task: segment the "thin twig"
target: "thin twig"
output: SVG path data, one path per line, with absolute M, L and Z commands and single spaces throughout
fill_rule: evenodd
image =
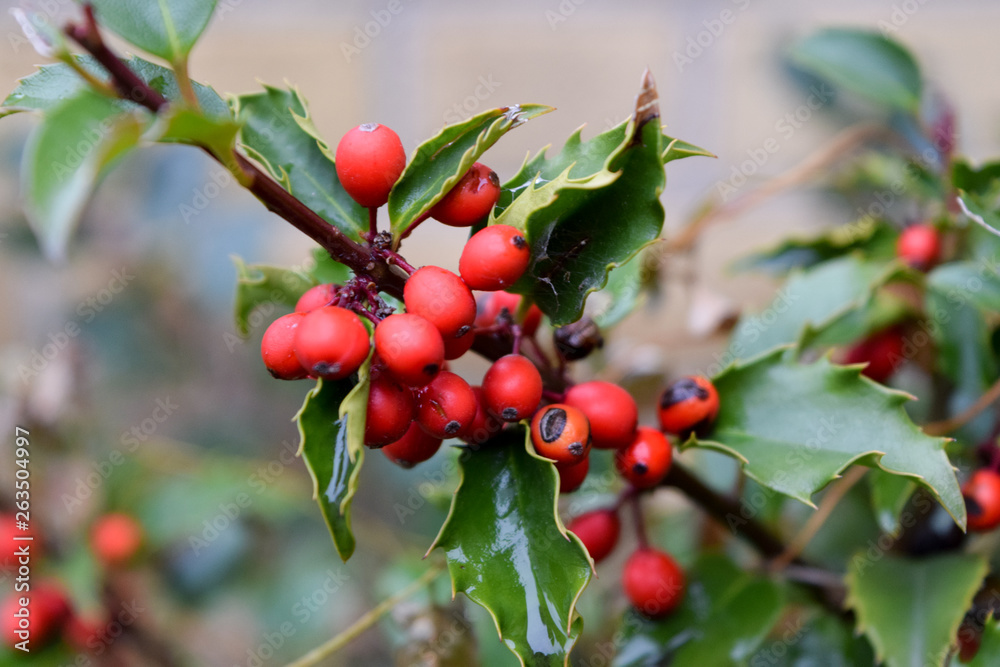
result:
M 923 426 L 923 430 L 926 434 L 934 436 L 943 436 L 958 429 L 973 419 L 1000 398 L 1000 379 L 998 379 L 975 403 L 960 414 L 952 418 L 930 423 Z

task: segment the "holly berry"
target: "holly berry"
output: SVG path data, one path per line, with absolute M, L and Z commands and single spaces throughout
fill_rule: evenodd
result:
M 386 374 L 379 373 L 373 375 L 370 386 L 366 415 L 364 443 L 369 447 L 378 448 L 400 439 L 405 434 L 416 415 L 416 408 L 412 393 L 409 388 L 403 386 L 393 378 Z
M 503 427 L 503 423 L 489 413 L 486 407 L 482 388 L 474 385 L 473 389 L 477 404 L 476 414 L 469 428 L 459 437 L 470 445 L 481 445 L 499 433 Z
M 321 284 L 310 288 L 300 297 L 295 306 L 295 312 L 300 313 L 306 313 L 311 311 L 331 304 L 337 296 L 338 290 L 338 286 L 333 284 Z
M 616 511 L 604 509 L 585 513 L 574 519 L 568 526 L 568 530 L 576 535 L 583 543 L 595 564 L 606 558 L 612 551 L 617 543 L 621 528 L 621 524 Z
M 638 427 L 632 442 L 626 447 L 617 451 L 615 458 L 615 464 L 619 473 L 636 488 L 650 488 L 659 484 L 669 471 L 672 461 L 672 447 L 662 433 L 650 427 Z
M 430 435 L 416 422 L 413 422 L 402 438 L 380 449 L 390 460 L 404 468 L 409 468 L 430 458 L 438 451 L 443 441 Z
M 294 341 L 295 354 L 301 364 L 311 375 L 333 380 L 343 379 L 356 371 L 368 357 L 370 350 L 369 332 L 356 314 L 346 309 L 335 306 L 326 306 L 302 315 Z
M 438 202 L 433 206 L 429 213 L 431 217 L 447 225 L 455 227 L 466 227 L 471 226 L 488 215 L 495 205 L 500 195 L 500 182 L 496 173 L 488 167 L 478 162 L 472 166 L 455 186 Z
M 525 272 L 530 262 L 530 250 L 522 232 L 508 225 L 492 225 L 474 234 L 465 245 L 459 261 L 459 271 L 466 284 L 473 289 L 485 291 L 494 291 L 501 290 L 515 283 Z
M 580 462 L 588 455 L 591 446 L 590 427 L 584 412 L 565 404 L 553 404 L 543 408 L 536 413 L 531 422 L 531 437 L 536 451 L 539 455 L 553 460 L 558 464 L 572 465 Z
M 128 563 L 138 552 L 144 539 L 144 532 L 142 526 L 130 515 L 123 513 L 110 513 L 103 516 L 92 526 L 90 534 L 90 543 L 92 551 L 99 560 L 109 566 L 118 566 Z
M 582 411 L 589 421 L 593 446 L 600 449 L 618 449 L 628 446 L 633 440 L 636 430 L 638 418 L 638 409 L 635 401 L 629 393 L 618 385 L 602 381 L 590 381 L 573 386 L 566 394 L 564 402 Z
M 465 380 L 453 373 L 442 370 L 417 396 L 417 421 L 426 432 L 436 438 L 460 437 L 473 425 L 477 412 L 478 402 L 475 393 Z
M 520 323 L 516 318 L 523 296 L 504 291 L 497 291 L 491 293 L 483 294 L 477 301 L 477 316 L 475 322 L 476 327 L 484 328 L 494 325 L 505 311 L 512 322 L 519 323 L 525 336 L 533 336 L 537 330 L 543 315 L 537 305 L 531 304 Z
M 648 547 L 636 550 L 626 562 L 623 571 L 623 588 L 632 605 L 645 616 L 652 618 L 659 618 L 665 616 L 678 606 L 683 599 L 685 588 L 685 577 L 681 568 L 669 554 Z
M 966 504 L 969 530 L 981 532 L 993 530 L 1000 525 L 1000 474 L 990 469 L 981 469 L 974 472 L 963 486 L 962 491 Z
M 658 411 L 660 424 L 663 430 L 669 433 L 685 437 L 694 431 L 701 432 L 709 427 L 716 417 L 719 407 L 719 399 L 717 391 L 711 381 L 702 376 L 687 376 L 676 381 L 667 387 L 661 396 Z
M 453 360 L 462 357 L 473 345 L 476 339 L 476 334 L 474 330 L 470 330 L 458 338 L 443 338 L 444 348 L 444 358 L 447 360 Z
M 890 327 L 873 335 L 849 349 L 844 359 L 846 364 L 854 364 L 867 363 L 868 365 L 862 370 L 862 374 L 879 383 L 885 383 L 894 373 L 904 359 L 904 351 L 905 343 L 901 333 L 896 327 Z
M 530 417 L 535 411 L 542 397 L 543 389 L 541 375 L 532 362 L 522 355 L 510 354 L 495 361 L 485 375 L 482 386 L 487 409 L 505 421 L 514 422 Z
M 335 152 L 335 167 L 339 181 L 348 194 L 360 205 L 369 208 L 379 207 L 386 203 L 391 189 L 402 173 L 406 164 L 405 151 L 397 134 L 388 127 L 375 123 L 366 123 L 349 131 L 341 139 Z
M 261 342 L 261 355 L 266 368 L 274 378 L 285 380 L 293 380 L 305 378 L 310 374 L 303 366 L 295 352 L 295 342 L 298 328 L 305 317 L 304 313 L 297 312 L 285 315 L 275 320 L 270 324 L 265 332 Z
M 15 592 L 0 603 L 0 621 L 2 621 L 2 632 L 5 643 L 12 647 L 28 639 L 32 648 L 44 645 L 56 638 L 72 615 L 72 611 L 69 599 L 61 586 L 51 582 L 42 582 L 32 586 L 31 592 Z M 22 597 L 27 600 L 27 618 L 23 614 Z
M 380 322 L 375 328 L 374 339 L 376 350 L 390 372 L 399 380 L 412 387 L 424 386 L 434 379 L 444 362 L 444 345 L 440 332 L 430 321 L 416 314 L 404 313 L 391 315 Z
M 476 316 L 476 302 L 470 290 L 460 277 L 451 272 L 437 266 L 424 266 L 413 273 L 407 281 L 404 290 L 404 300 L 407 312 L 422 316 L 433 324 L 439 331 L 444 340 L 460 338 L 470 331 Z
M 589 471 L 589 455 L 578 463 L 570 465 L 561 465 L 556 468 L 559 475 L 560 484 L 559 489 L 560 493 L 570 493 L 575 491 L 581 487 Z
M 926 224 L 915 224 L 906 228 L 898 238 L 896 249 L 897 256 L 910 266 L 919 270 L 925 271 L 932 267 L 939 259 L 941 247 L 939 234 L 933 226 Z

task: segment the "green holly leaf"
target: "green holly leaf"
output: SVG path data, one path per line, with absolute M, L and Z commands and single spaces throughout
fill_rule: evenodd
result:
M 816 610 L 801 614 L 808 618 L 791 619 L 777 628 L 780 632 L 763 643 L 748 663 L 751 667 L 852 667 L 876 664 L 872 648 L 863 636 L 854 636 L 843 620 Z
M 337 176 L 333 158 L 328 146 L 318 138 L 311 123 L 306 103 L 296 89 L 284 90 L 266 86 L 264 92 L 239 96 L 232 101 L 236 117 L 243 125 L 240 134 L 240 140 L 250 156 L 262 164 L 272 176 L 301 201 L 318 214 L 353 239 L 360 240 L 369 227 L 367 210 L 356 203 L 342 187 Z
M 969 554 L 952 554 L 921 559 L 910 559 L 881 554 L 875 561 L 864 551 L 852 557 L 846 579 L 848 594 L 846 605 L 857 613 L 857 629 L 865 634 L 875 647 L 878 659 L 890 667 L 933 667 L 945 664 L 960 624 L 988 569 L 987 565 L 980 556 Z
M 873 469 L 865 476 L 871 492 L 871 501 L 876 521 L 880 529 L 886 533 L 895 535 L 900 528 L 900 517 L 916 487 L 916 483 L 908 478 L 887 473 L 881 470 Z
M 993 618 L 989 618 L 985 624 L 981 642 L 978 651 L 972 661 L 967 663 L 968 667 L 991 667 L 1000 663 L 1000 622 Z
M 114 163 L 137 146 L 148 120 L 145 116 L 122 111 L 112 100 L 95 92 L 85 91 L 53 108 L 44 120 L 31 134 L 25 148 L 21 172 L 22 193 L 26 215 L 44 253 L 52 259 L 63 259 L 71 235 L 94 188 Z
M 785 605 L 785 596 L 781 587 L 773 581 L 745 572 L 724 556 L 709 554 L 702 557 L 688 572 L 688 587 L 680 607 L 664 620 L 649 620 L 632 609 L 623 617 L 622 644 L 612 664 L 616 667 L 633 667 L 668 664 L 672 667 L 734 666 L 745 665 L 777 622 Z
M 1000 312 L 1000 276 L 997 272 L 998 264 L 984 261 L 976 262 L 969 261 L 947 263 L 932 270 L 927 277 L 927 287 L 938 293 L 952 303 L 967 303 L 986 313 Z
M 951 172 L 951 181 L 954 188 L 986 201 L 994 201 L 1000 190 L 1000 161 L 988 162 L 977 168 L 972 166 L 965 158 L 958 158 L 953 161 Z
M 661 157 L 664 164 L 683 158 L 699 156 L 716 158 L 716 155 L 705 149 L 681 140 L 663 134 L 662 145 L 665 147 Z
M 350 506 L 356 491 L 365 452 L 363 441 L 369 386 L 368 376 L 371 357 L 359 370 L 359 378 L 356 384 L 346 380 L 335 382 L 320 380 L 307 396 L 304 405 L 295 417 L 300 435 L 299 454 L 303 459 L 314 483 L 314 494 L 340 556 L 345 562 L 352 556 L 355 546 L 355 539 L 351 530 Z
M 607 282 L 603 289 L 590 295 L 587 301 L 587 313 L 602 331 L 606 331 L 629 315 L 641 302 L 648 291 L 655 288 L 655 264 L 647 263 L 646 257 L 654 253 L 656 248 L 650 248 L 646 251 L 638 254 L 624 264 L 613 269 L 609 274 Z M 654 257 L 649 262 L 656 262 Z
M 944 450 L 946 439 L 927 436 L 905 415 L 904 404 L 913 397 L 862 378 L 859 366 L 835 366 L 826 357 L 809 364 L 799 363 L 790 350 L 778 349 L 750 361 L 730 366 L 714 380 L 720 395 L 720 411 L 709 440 L 693 440 L 687 444 L 716 449 L 741 461 L 746 474 L 765 486 L 812 506 L 811 497 L 852 464 L 861 464 L 911 479 L 928 489 L 964 530 L 966 518 L 965 505 L 951 464 Z
M 522 431 L 503 436 L 501 440 L 476 451 L 468 450 L 461 459 L 462 480 L 453 497 L 450 514 L 430 550 L 439 547 L 445 551 L 455 593 L 460 591 L 490 612 L 502 640 L 525 667 L 568 666 L 569 653 L 583 625 L 574 611 L 577 599 L 589 581 L 592 572 L 590 559 L 576 536 L 568 533 L 557 514 L 558 476 L 552 463 L 531 452 L 527 434 Z
M 258 307 L 268 309 L 267 315 L 273 320 L 273 310 L 276 305 L 293 307 L 304 292 L 317 283 L 313 277 L 301 272 L 277 267 L 262 265 L 246 265 L 240 257 L 232 256 L 237 272 L 237 279 L 234 311 L 237 333 L 243 337 L 249 337 L 251 316 Z
M 846 28 L 827 28 L 811 35 L 797 43 L 790 52 L 791 61 L 799 67 L 829 81 L 870 101 L 893 109 L 913 113 L 918 112 L 923 85 L 919 66 L 910 52 L 897 42 L 875 31 Z
M 158 114 L 156 123 L 147 135 L 150 139 L 164 143 L 177 143 L 206 147 L 223 162 L 231 162 L 234 169 L 239 169 L 234 160 L 234 150 L 237 135 L 241 125 L 228 118 L 218 118 L 209 116 L 200 111 L 187 107 L 170 105 L 164 113 Z
M 346 283 L 353 275 L 350 269 L 345 265 L 333 259 L 327 250 L 321 248 L 314 248 L 312 254 L 314 263 L 309 272 L 312 278 L 319 284 L 336 284 L 340 285 Z
M 146 51 L 173 63 L 183 62 L 210 20 L 216 5 L 216 0 L 88 0 L 95 7 L 98 23 L 109 28 L 123 38 Z
M 789 238 L 772 248 L 757 252 L 736 262 L 732 268 L 737 271 L 760 270 L 776 275 L 784 275 L 795 269 L 805 269 L 833 259 L 853 254 L 861 249 L 868 259 L 889 259 L 894 256 L 897 234 L 887 225 L 864 219 L 851 224 L 839 226 L 812 238 Z
M 398 245 L 400 239 L 412 225 L 451 189 L 455 186 L 481 155 L 509 131 L 554 109 L 545 105 L 527 104 L 488 110 L 459 123 L 446 126 L 438 134 L 419 145 L 409 161 L 403 173 L 390 192 L 388 207 L 394 243 Z

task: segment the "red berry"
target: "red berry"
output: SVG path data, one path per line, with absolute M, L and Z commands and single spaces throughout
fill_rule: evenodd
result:
M 261 342 L 261 355 L 266 368 L 274 378 L 285 380 L 293 380 L 306 378 L 309 374 L 295 354 L 295 342 L 298 328 L 306 314 L 297 312 L 282 316 L 271 323 L 265 332 Z
M 576 535 L 583 543 L 595 564 L 606 558 L 616 546 L 619 537 L 621 526 L 617 513 L 611 510 L 604 509 L 585 513 L 574 519 L 568 526 L 568 530 Z
M 476 394 L 466 381 L 456 374 L 442 370 L 417 396 L 417 420 L 421 427 L 431 435 L 437 438 L 459 437 L 467 432 L 472 425 L 476 416 L 477 404 Z
M 669 554 L 650 548 L 640 548 L 633 553 L 626 562 L 623 571 L 623 587 L 628 598 L 633 606 L 647 617 L 658 618 L 665 616 L 678 606 L 683 599 L 685 588 L 685 579 L 683 571 Z
M 456 338 L 447 338 L 443 339 L 444 345 L 444 356 L 446 360 L 453 360 L 462 357 L 473 345 L 476 338 L 475 330 L 471 330 L 460 337 Z
M 295 306 L 295 313 L 306 313 L 321 307 L 330 305 L 337 296 L 338 286 L 333 284 L 321 284 L 313 287 L 308 290 L 300 297 Z
M 973 473 L 962 487 L 962 492 L 966 502 L 968 529 L 980 532 L 993 530 L 1000 525 L 1000 474 L 989 469 L 980 469 Z
M 626 448 L 618 450 L 615 457 L 615 464 L 619 473 L 636 488 L 650 488 L 659 484 L 669 471 L 672 461 L 672 447 L 662 433 L 650 427 L 638 427 L 633 441 Z
M 473 289 L 487 291 L 501 290 L 515 283 L 525 273 L 530 261 L 530 250 L 522 232 L 508 225 L 492 225 L 474 234 L 467 242 L 460 257 L 459 266 L 460 274 L 467 285 Z
M 381 447 L 402 438 L 415 418 L 416 408 L 412 392 L 387 374 L 377 374 L 372 377 L 367 404 L 364 443 L 369 447 Z
M 358 370 L 370 353 L 369 331 L 356 314 L 346 309 L 335 306 L 325 306 L 303 315 L 295 336 L 294 345 L 297 358 L 310 375 L 333 380 L 343 379 Z
M 466 431 L 458 437 L 471 445 L 481 445 L 501 432 L 504 424 L 488 412 L 485 405 L 482 387 L 475 386 L 471 388 L 475 395 L 477 403 L 476 414 L 472 423 Z
M 462 279 L 450 271 L 434 266 L 426 266 L 419 269 L 407 280 L 404 290 L 404 299 L 407 312 L 422 316 L 436 326 L 444 340 L 460 338 L 471 330 L 476 316 L 476 304 L 473 295 Z
M 14 592 L 0 604 L 0 618 L 4 642 L 12 647 L 21 642 L 30 640 L 29 648 L 35 649 L 48 643 L 57 637 L 66 623 L 73 614 L 68 597 L 60 585 L 50 582 L 42 582 L 32 586 L 31 592 Z M 25 618 L 23 601 L 27 602 L 27 618 Z
M 667 387 L 661 396 L 658 411 L 660 424 L 663 430 L 669 433 L 686 437 L 693 431 L 701 432 L 709 427 L 717 415 L 719 407 L 719 397 L 713 384 L 707 378 L 700 376 L 687 376 L 674 382 Z
M 407 313 L 390 315 L 376 326 L 374 337 L 376 350 L 390 372 L 399 380 L 410 386 L 417 387 L 426 385 L 438 374 L 444 362 L 444 343 L 438 330 L 430 321 L 418 315 Z
M 510 320 L 521 325 L 523 334 L 530 337 L 535 334 L 541 321 L 542 313 L 538 306 L 533 303 L 527 310 L 522 321 L 518 322 L 516 318 L 523 296 L 504 291 L 499 291 L 481 295 L 477 302 L 477 314 L 474 326 L 485 328 L 497 323 L 498 319 L 505 310 Z
M 536 452 L 541 456 L 554 460 L 557 464 L 570 465 L 577 464 L 587 456 L 591 447 L 590 428 L 585 415 L 580 410 L 564 404 L 552 404 L 541 409 L 534 416 L 531 423 L 531 436 Z
M 635 401 L 629 393 L 618 385 L 602 381 L 591 381 L 576 385 L 567 392 L 564 402 L 582 411 L 586 416 L 590 424 L 593 446 L 600 449 L 619 449 L 629 445 L 634 438 L 638 419 L 638 409 Z
M 138 553 L 144 538 L 144 532 L 141 525 L 130 515 L 123 513 L 112 513 L 103 516 L 92 526 L 90 534 L 90 542 L 92 551 L 99 560 L 109 566 L 119 566 L 127 563 Z
M 904 349 L 905 345 L 902 334 L 895 326 L 890 328 L 876 333 L 849 349 L 845 356 L 845 363 L 850 364 L 868 363 L 861 373 L 878 383 L 884 383 L 891 377 L 904 360 Z
M 572 465 L 561 465 L 556 467 L 559 476 L 560 484 L 559 489 L 560 493 L 570 493 L 580 488 L 585 480 L 590 468 L 589 455 L 580 462 Z
M 488 215 L 495 205 L 500 195 L 500 183 L 497 174 L 487 166 L 477 162 L 472 166 L 455 186 L 439 201 L 432 208 L 429 213 L 431 217 L 447 225 L 455 227 L 466 227 L 471 226 Z
M 413 422 L 402 438 L 397 441 L 385 446 L 381 450 L 390 460 L 404 468 L 409 468 L 431 458 L 438 450 L 442 443 L 441 439 L 435 438 L 422 429 L 417 423 Z
M 539 372 L 532 362 L 522 355 L 510 354 L 495 361 L 485 375 L 482 386 L 487 409 L 505 421 L 514 422 L 530 417 L 535 411 L 542 397 L 542 380 Z
M 342 186 L 357 203 L 368 208 L 379 207 L 387 202 L 390 190 L 402 174 L 406 164 L 405 151 L 397 134 L 388 127 L 375 123 L 367 123 L 350 130 L 340 140 L 335 153 L 335 166 L 338 178 Z
M 897 255 L 907 264 L 917 269 L 925 271 L 932 267 L 939 259 L 941 247 L 939 234 L 933 226 L 926 224 L 915 224 L 906 228 L 898 238 L 896 249 Z

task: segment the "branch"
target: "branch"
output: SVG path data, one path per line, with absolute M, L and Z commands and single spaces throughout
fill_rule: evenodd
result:
M 930 423 L 924 425 L 923 430 L 927 435 L 936 436 L 943 436 L 963 426 L 973 419 L 1000 398 L 1000 379 L 998 379 L 974 404 L 960 414 L 952 418 Z

